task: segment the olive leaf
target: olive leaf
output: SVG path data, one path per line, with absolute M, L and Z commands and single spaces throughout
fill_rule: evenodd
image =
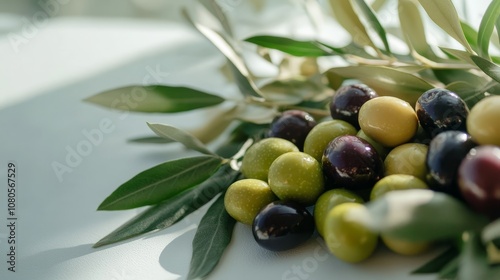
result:
M 415 75 L 389 67 L 381 66 L 361 65 L 359 66 L 349 66 L 332 68 L 328 70 L 346 78 L 355 79 L 359 80 L 371 87 L 378 93 L 381 95 L 389 95 L 401 98 L 413 105 L 422 93 L 434 87 L 434 86 L 425 80 Z
M 469 44 L 474 51 L 479 52 L 478 39 L 478 31 L 477 31 L 470 25 L 467 22 L 461 21 L 460 24 L 464 33 L 464 35 Z
M 316 41 L 301 41 L 287 38 L 283 37 L 266 35 L 261 35 L 248 38 L 243 40 L 267 48 L 276 49 L 281 51 L 295 56 L 299 56 L 316 57 L 330 55 L 334 54 L 331 49 L 328 48 L 321 44 Z
M 236 222 L 226 211 L 224 205 L 224 195 L 222 194 L 210 207 L 200 222 L 197 231 L 193 240 L 193 247 L 192 258 L 190 263 L 190 267 L 187 279 L 202 279 L 208 275 L 215 268 L 231 240 L 233 229 Z
M 175 140 L 163 138 L 164 137 L 154 136 L 145 136 L 143 137 L 139 137 L 128 139 L 128 142 L 133 143 L 139 143 L 158 144 L 165 144 L 177 142 Z
M 381 24 L 372 8 L 363 0 L 352 0 L 352 1 L 366 20 L 367 25 L 371 27 L 379 37 L 383 44 L 387 53 L 391 54 L 390 46 L 388 42 L 386 32 L 384 28 Z
M 500 266 L 492 266 L 488 263 L 486 250 L 482 243 L 478 234 L 474 232 L 469 232 L 464 235 L 464 244 L 462 253 L 460 257 L 460 268 L 458 272 L 458 279 L 470 279 L 493 280 L 500 279 Z
M 478 56 L 477 56 L 472 55 L 471 58 L 476 65 L 486 74 L 499 83 L 500 83 L 500 66 L 499 66 L 492 62 L 488 60 Z
M 149 208 L 124 224 L 94 244 L 95 248 L 125 240 L 137 236 L 150 232 L 167 228 L 173 225 L 214 198 L 218 194 L 223 191 L 236 180 L 240 173 L 232 169 L 227 163 L 221 167 L 214 175 L 197 186 L 187 190 L 175 196 Z
M 413 274 L 421 274 L 436 273 L 441 271 L 451 262 L 458 257 L 459 253 L 460 253 L 458 249 L 454 246 L 450 246 L 439 254 L 418 268 L 410 272 Z
M 165 162 L 140 173 L 121 185 L 100 204 L 97 210 L 121 210 L 156 204 L 167 199 L 171 198 L 192 187 L 202 182 L 208 178 L 220 167 L 224 160 L 217 156 L 201 156 L 197 157 L 185 158 Z
M 487 224 L 487 218 L 472 211 L 460 201 L 446 194 L 426 189 L 416 189 L 412 190 L 397 191 L 388 193 L 381 198 L 367 204 L 368 211 L 358 212 L 353 211 L 352 218 L 357 220 L 373 230 L 399 239 L 411 241 L 429 241 L 440 240 L 448 238 L 455 238 L 465 231 L 470 230 L 478 230 Z
M 216 17 L 226 33 L 232 36 L 233 34 L 232 28 L 230 24 L 229 20 L 221 7 L 216 0 L 197 0 L 205 6 L 207 10 L 211 12 L 211 14 L 215 16 Z
M 467 52 L 459 50 L 442 47 L 439 48 L 444 52 L 448 54 L 472 65 L 475 65 L 475 63 L 471 58 L 471 54 Z
M 479 55 L 484 58 L 489 58 L 489 49 L 490 41 L 495 25 L 498 20 L 500 16 L 500 1 L 495 0 L 490 3 L 483 16 L 480 24 L 477 36 L 477 40 L 479 51 Z
M 188 132 L 170 125 L 162 124 L 157 124 L 147 123 L 150 129 L 154 132 L 159 136 L 164 138 L 173 140 L 183 144 L 186 147 L 193 150 L 203 153 L 203 154 L 214 155 L 214 153 L 209 150 L 201 141 L 192 135 Z
M 96 95 L 90 97 L 84 100 L 98 105 L 115 109 L 127 111 L 145 112 L 152 113 L 171 113 L 180 112 L 217 105 L 225 101 L 222 97 L 190 88 L 177 86 L 155 85 L 149 86 L 129 86 L 102 92 Z
M 459 42 L 470 53 L 474 53 L 472 49 L 466 39 L 463 32 L 462 28 L 460 24 L 460 20 L 454 5 L 451 0 L 441 0 L 437 1 L 433 0 L 418 0 L 427 13 L 431 19 L 435 23 L 449 35 Z
M 436 57 L 432 50 L 428 44 L 424 27 L 421 17 L 418 4 L 417 4 L 416 0 L 398 0 L 398 12 L 401 30 L 410 48 L 412 48 L 421 55 L 428 57 Z

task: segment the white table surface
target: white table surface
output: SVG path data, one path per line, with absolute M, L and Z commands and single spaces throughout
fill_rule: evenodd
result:
M 237 89 L 215 70 L 222 65 L 224 59 L 208 42 L 190 28 L 178 23 L 134 23 L 62 19 L 43 30 L 18 53 L 13 53 L 6 39 L 0 43 L 0 53 L 9 51 L 13 54 L 4 56 L 0 70 L 0 95 L 1 101 L 0 115 L 0 279 L 81 280 L 94 280 L 185 279 L 191 255 L 191 243 L 196 226 L 206 209 L 202 208 L 171 228 L 115 245 L 92 250 L 92 244 L 138 213 L 141 209 L 115 212 L 96 212 L 98 204 L 119 185 L 141 171 L 164 161 L 193 154 L 180 149 L 178 145 L 148 145 L 127 143 L 125 139 L 151 134 L 144 122 L 163 122 L 183 127 L 196 125 L 202 115 L 198 113 L 184 113 L 167 116 L 160 114 L 123 114 L 82 102 L 83 99 L 103 90 L 140 82 L 156 68 L 158 83 L 183 84 L 225 94 Z M 437 252 L 417 257 L 400 257 L 381 248 L 375 257 L 358 265 L 346 264 L 327 254 L 322 244 L 315 239 L 295 250 L 281 253 L 271 253 L 257 246 L 248 227 L 237 223 L 232 240 L 220 264 L 209 279 L 433 279 L 433 276 L 411 276 L 407 273 Z M 16 273 L 7 271 L 7 196 L 7 162 L 16 162 L 18 177 L 17 182 Z M 92 147 L 92 151 L 59 180 L 52 166 L 54 162 L 64 163 L 69 149 L 73 149 L 86 138 L 82 132 L 97 129 L 102 120 L 111 122 L 114 130 L 104 134 L 102 142 Z M 54 52 L 45 59 L 39 57 L 49 43 Z M 8 97 L 1 93 L 6 90 L 16 90 L 18 96 Z M 54 53 L 65 58 L 56 60 L 50 58 Z M 67 73 L 68 77 L 60 80 L 56 74 Z M 55 67 L 68 71 L 51 71 L 45 70 Z M 32 66 L 18 70 L 15 65 Z M 125 41 L 129 45 L 124 50 L 120 47 Z M 37 64 L 25 62 L 36 58 Z M 75 47 L 86 42 L 86 48 Z M 88 44 L 89 37 L 95 44 Z M 295 274 L 298 267 L 302 273 Z M 130 37 L 137 38 L 136 44 Z

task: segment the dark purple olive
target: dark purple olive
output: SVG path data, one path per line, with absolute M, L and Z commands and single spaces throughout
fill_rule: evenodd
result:
M 469 113 L 466 103 L 455 93 L 445 89 L 436 88 L 427 91 L 420 96 L 416 103 L 415 110 L 421 126 L 432 138 L 441 132 L 451 130 L 456 130 L 466 132 L 466 119 Z
M 351 85 L 344 86 L 338 89 L 332 97 L 330 105 L 330 113 L 333 119 L 343 120 L 349 123 L 358 129 L 360 128 L 358 121 L 358 113 L 361 106 L 367 101 L 378 96 L 374 90 L 367 86 L 363 84 L 357 84 Z
M 303 111 L 297 110 L 289 110 L 284 112 L 272 121 L 268 135 L 270 137 L 276 137 L 285 139 L 290 141 L 294 143 L 302 152 L 305 139 L 307 135 L 316 124 L 316 122 L 312 116 L 308 113 Z
M 299 204 L 294 202 L 277 201 L 269 204 L 261 210 L 255 218 L 252 227 L 253 235 L 257 243 L 264 248 L 274 251 L 281 251 L 291 249 L 305 242 L 311 237 L 315 230 L 314 219 L 308 210 Z
M 327 183 L 329 187 L 338 188 L 344 188 L 352 190 L 357 190 L 370 188 L 384 175 L 384 163 L 374 147 L 366 141 L 356 136 L 345 135 L 337 137 L 330 142 L 326 148 L 323 155 L 322 160 L 323 173 L 327 179 Z
M 482 213 L 493 219 L 500 218 L 500 148 L 496 146 L 480 146 L 471 149 L 460 165 L 458 175 L 458 182 L 459 188 L 464 199 L 472 208 L 478 212 Z
M 458 188 L 457 181 L 458 167 L 469 151 L 471 149 L 476 146 L 469 135 L 467 133 L 459 131 L 446 131 L 439 134 L 431 140 L 426 159 L 426 164 L 428 171 L 426 178 L 430 188 L 434 190 L 450 194 L 456 197 L 461 197 Z

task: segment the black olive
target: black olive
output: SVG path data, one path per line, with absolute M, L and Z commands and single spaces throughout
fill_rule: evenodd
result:
M 288 140 L 296 145 L 301 152 L 303 150 L 304 142 L 308 134 L 317 123 L 314 119 L 309 113 L 299 110 L 289 110 L 284 112 L 272 121 L 269 131 L 268 136 L 282 138 Z
M 333 119 L 343 120 L 349 123 L 358 129 L 360 128 L 358 121 L 358 114 L 361 107 L 365 102 L 373 98 L 378 97 L 377 93 L 371 88 L 363 84 L 355 84 L 353 85 L 347 85 L 342 87 L 338 89 L 332 97 L 330 104 L 330 113 Z

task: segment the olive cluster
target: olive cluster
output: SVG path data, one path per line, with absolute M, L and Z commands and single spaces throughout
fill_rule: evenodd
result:
M 374 90 L 363 84 L 343 86 L 334 94 L 330 103 L 331 117 L 318 122 L 308 113 L 297 110 L 285 111 L 271 123 L 268 137 L 255 143 L 246 151 L 241 164 L 241 171 L 245 178 L 235 182 L 228 189 L 225 195 L 225 206 L 228 213 L 239 222 L 251 225 L 254 237 L 258 244 L 265 248 L 276 251 L 290 249 L 308 240 L 316 230 L 324 239 L 331 253 L 343 261 L 358 262 L 370 256 L 375 250 L 380 239 L 389 249 L 401 254 L 417 254 L 426 250 L 432 244 L 410 242 L 376 234 L 348 217 L 349 210 L 355 208 L 367 210 L 363 202 L 378 199 L 389 191 L 419 188 L 426 188 L 447 193 L 468 204 L 471 208 L 492 218 L 500 217 L 500 96 L 493 96 L 483 99 L 470 110 L 461 98 L 449 90 L 436 88 L 423 93 L 414 107 L 404 100 L 389 96 L 378 96 Z

